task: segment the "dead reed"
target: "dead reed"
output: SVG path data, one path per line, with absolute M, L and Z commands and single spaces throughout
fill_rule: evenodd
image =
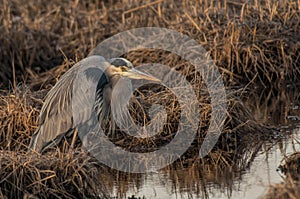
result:
M 265 197 L 266 199 L 271 198 L 280 199 L 295 198 L 299 198 L 300 196 L 300 185 L 299 181 L 300 167 L 300 156 L 299 152 L 297 152 L 287 157 L 284 164 L 280 166 L 279 165 L 279 170 L 283 173 L 285 174 L 284 181 L 281 183 L 272 185 L 269 189 L 269 190 Z
M 97 197 L 106 198 L 105 192 L 104 179 L 101 178 L 100 167 L 88 157 L 83 154 L 72 155 L 68 154 L 62 154 L 58 153 L 50 155 L 45 155 L 43 156 L 35 154 L 29 155 L 24 152 L 15 152 L 1 151 L 0 160 L 1 160 L 0 171 L 1 175 L 0 184 L 2 198 L 25 198 L 23 197 L 35 198 L 92 198 L 90 197 L 99 198 Z
M 169 28 L 186 34 L 197 40 L 209 53 L 221 71 L 227 83 L 247 83 L 255 81 L 261 85 L 268 86 L 276 84 L 280 85 L 285 80 L 293 81 L 299 78 L 299 28 L 299 0 L 265 1 L 186 1 L 178 2 L 171 0 L 146 2 L 125 0 L 121 2 L 113 1 L 65 2 L 55 1 L 50 4 L 43 1 L 28 2 L 24 3 L 18 0 L 2 0 L 0 6 L 1 13 L 0 15 L 1 33 L 0 61 L 2 70 L 0 74 L 2 85 L 6 87 L 16 78 L 16 82 L 31 79 L 33 74 L 45 71 L 62 62 L 65 56 L 76 61 L 85 57 L 102 40 L 119 32 L 133 28 L 154 26 Z
M 44 89 L 37 92 L 31 92 L 30 88 L 19 86 L 14 92 L 3 92 L 1 98 L 1 107 L 0 116 L 2 120 L 1 136 L 0 173 L 0 187 L 3 195 L 8 197 L 21 196 L 25 195 L 43 197 L 47 196 L 54 197 L 77 197 L 97 197 L 97 193 L 104 195 L 110 191 L 107 184 L 113 172 L 98 165 L 97 161 L 80 151 L 80 143 L 76 152 L 69 153 L 68 144 L 60 143 L 60 149 L 52 150 L 42 156 L 32 153 L 26 153 L 30 138 L 37 126 L 37 118 L 43 98 L 49 89 Z M 198 129 L 197 136 L 191 146 L 175 165 L 196 166 L 204 173 L 220 172 L 221 177 L 223 171 L 229 168 L 232 172 L 246 167 L 256 153 L 260 145 L 248 140 L 268 140 L 277 130 L 257 123 L 247 108 L 238 97 L 238 91 L 228 90 L 228 111 L 223 132 L 217 144 L 207 157 L 203 159 L 198 159 L 198 152 L 206 134 L 209 123 L 211 107 L 209 101 L 209 94 L 205 90 L 201 76 L 192 73 L 190 67 L 184 67 L 181 72 L 186 75 L 198 93 L 198 100 L 201 104 L 200 122 L 202 127 Z M 176 100 L 176 96 L 160 86 L 146 86 L 136 92 L 136 99 L 146 109 L 154 102 L 158 101 L 165 108 L 168 115 L 163 131 L 150 138 L 143 139 L 133 138 L 123 133 L 111 140 L 118 145 L 134 152 L 146 152 L 155 150 L 171 141 L 176 131 L 176 125 L 180 108 Z M 136 122 L 142 124 L 147 123 L 147 118 L 143 120 L 145 114 L 142 109 L 135 108 L 131 115 L 136 116 Z M 51 71 L 63 71 L 69 67 L 66 63 L 64 67 L 60 66 Z M 140 177 L 132 177 L 128 173 L 128 177 L 134 179 L 138 182 Z M 48 75 L 41 75 L 42 80 Z M 54 77 L 50 82 L 56 82 Z M 120 172 L 116 175 L 126 175 Z M 95 170 L 95 174 L 89 172 Z M 37 79 L 36 82 L 43 82 Z M 107 173 L 103 176 L 102 172 Z
M 24 153 L 31 136 L 37 126 L 37 117 L 45 95 L 63 73 L 79 60 L 85 57 L 102 40 L 122 31 L 134 28 L 152 26 L 169 28 L 186 34 L 199 42 L 205 48 L 220 70 L 226 85 L 238 87 L 247 84 L 257 88 L 266 87 L 280 87 L 288 81 L 295 81 L 300 78 L 299 62 L 300 0 L 264 1 L 184 1 L 162 0 L 142 2 L 133 0 L 115 1 L 53 1 L 49 3 L 41 0 L 24 2 L 17 0 L 0 0 L 0 67 L 0 88 L 5 89 L 0 92 L 0 198 L 25 197 L 31 198 L 80 197 L 106 197 L 106 192 L 111 192 L 113 182 L 106 184 L 112 176 L 131 178 L 138 184 L 142 182 L 138 176 L 115 173 L 104 169 L 83 152 L 63 153 L 59 150 L 55 150 L 44 156 Z M 217 144 L 208 157 L 200 161 L 196 159 L 198 150 L 205 136 L 210 117 L 210 99 L 202 79 L 186 61 L 175 55 L 165 52 L 148 49 L 130 52 L 124 56 L 136 65 L 149 62 L 168 65 L 183 74 L 193 86 L 201 103 L 201 127 L 191 147 L 177 163 L 184 166 L 193 165 L 197 160 L 202 172 L 210 174 L 217 170 L 228 169 L 240 169 L 246 167 L 257 151 L 255 144 L 248 140 L 271 139 L 276 130 L 258 123 L 239 98 L 240 93 L 228 88 L 228 110 L 223 133 Z M 166 90 L 159 88 L 149 87 L 136 94 L 138 99 L 146 107 L 160 95 L 169 115 L 168 122 L 173 124 L 179 111 L 176 99 Z M 162 137 L 166 138 L 165 142 L 157 142 L 153 145 L 153 140 L 133 140 L 123 135 L 115 141 L 132 150 L 143 150 L 142 146 L 154 149 L 168 142 L 173 136 L 172 131 L 177 127 L 170 125 L 165 127 L 168 133 L 160 134 L 155 141 Z M 136 111 L 137 122 L 145 122 L 139 120 L 140 113 Z M 124 191 L 128 189 L 129 184 L 125 184 Z M 101 175 L 101 171 L 112 175 Z M 24 81 L 24 85 L 18 83 Z

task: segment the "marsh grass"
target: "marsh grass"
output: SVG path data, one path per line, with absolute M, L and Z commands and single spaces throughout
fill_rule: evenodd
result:
M 279 166 L 279 170 L 285 175 L 284 179 L 282 183 L 275 184 L 270 187 L 268 192 L 265 197 L 266 199 L 271 198 L 280 199 L 295 198 L 299 198 L 300 196 L 300 183 L 299 179 L 300 173 L 300 153 L 296 152 L 285 159 L 284 164 Z
M 24 152 L 2 151 L 0 156 L 1 162 L 0 170 L 1 172 L 1 188 L 2 196 L 9 198 L 22 198 L 26 196 L 36 197 L 59 198 L 70 198 L 105 197 L 105 185 L 101 183 L 105 180 L 102 179 L 96 162 L 90 161 L 89 157 L 85 156 L 82 154 L 78 155 L 62 154 L 58 153 L 50 155 L 46 155 L 42 156 L 37 154 L 29 156 Z
M 65 2 L 55 1 L 50 4 L 40 0 L 26 3 L 16 0 L 9 1 L 1 0 L 0 8 L 2 11 L 0 15 L 1 31 L 0 41 L 2 45 L 0 49 L 1 53 L 0 61 L 2 68 L 0 74 L 2 86 L 7 87 L 15 76 L 16 82 L 32 79 L 31 75 L 45 71 L 61 63 L 65 56 L 76 61 L 83 58 L 100 42 L 106 38 L 127 29 L 142 27 L 161 27 L 173 29 L 186 34 L 196 40 L 206 49 L 221 71 L 227 83 L 242 83 L 257 82 L 265 87 L 275 83 L 279 85 L 286 80 L 291 81 L 299 78 L 299 33 L 299 0 L 265 1 L 196 1 L 187 1 L 177 2 L 173 0 L 146 2 L 124 0 L 122 3 L 114 1 L 102 2 L 96 1 L 82 2 L 78 1 L 72 2 Z M 144 59 L 145 55 L 139 58 Z
M 37 117 L 44 97 L 48 90 L 46 89 L 31 93 L 29 88 L 18 86 L 16 91 L 3 93 L 1 97 L 1 107 L 0 116 L 3 120 L 1 131 L 1 148 L 0 181 L 2 194 L 8 198 L 29 195 L 41 197 L 97 197 L 100 193 L 104 198 L 109 193 L 114 193 L 110 186 L 114 183 L 112 179 L 120 182 L 118 194 L 123 197 L 131 186 L 124 182 L 130 178 L 137 187 L 141 185 L 141 176 L 114 171 L 100 164 L 82 149 L 80 139 L 74 150 L 70 150 L 70 140 L 63 140 L 58 147 L 53 148 L 43 155 L 26 152 L 31 136 L 38 125 Z M 203 159 L 198 159 L 198 152 L 204 139 L 209 123 L 210 115 L 209 96 L 204 90 L 198 97 L 201 102 L 201 127 L 198 131 L 196 137 L 191 146 L 175 164 L 164 170 L 171 173 L 179 167 L 187 168 L 191 167 L 200 169 L 202 173 L 219 173 L 219 178 L 229 169 L 231 175 L 236 175 L 234 171 L 244 169 L 251 161 L 260 145 L 249 140 L 268 140 L 277 130 L 260 124 L 256 122 L 247 108 L 238 98 L 238 91 L 228 91 L 228 111 L 223 132 L 217 144 L 207 157 Z M 164 104 L 169 118 L 163 131 L 151 138 L 143 139 L 134 139 L 124 133 L 111 140 L 118 145 L 130 151 L 139 152 L 147 152 L 155 150 L 171 141 L 176 131 L 176 123 L 180 109 L 173 94 L 158 86 L 150 88 L 146 86 L 138 91 L 137 99 L 145 107 L 161 97 L 160 103 Z M 137 121 L 143 124 L 144 120 L 138 121 L 144 114 L 143 109 L 134 109 L 131 115 L 136 116 Z M 219 180 L 205 176 L 201 176 L 214 183 L 218 183 Z M 202 82 L 192 82 L 198 86 Z M 121 175 L 123 179 L 119 179 Z
M 26 149 L 29 143 L 30 137 L 37 126 L 37 117 L 42 104 L 42 99 L 40 99 L 42 92 L 36 92 L 32 93 L 28 88 L 20 86 L 15 91 L 11 92 L 3 91 L 0 97 L 0 107 L 1 127 L 0 134 L 1 138 L 0 140 L 1 150 L 17 151 Z
M 297 182 L 293 181 L 289 176 L 287 179 L 285 179 L 283 183 L 279 184 L 272 185 L 268 192 L 264 198 L 269 199 L 282 199 L 295 198 L 299 198 L 300 196 L 300 191 L 299 193 L 300 188 L 299 181 Z
M 1 67 L 0 80 L 1 93 L 0 98 L 0 198 L 29 197 L 63 197 L 107 197 L 106 193 L 112 193 L 113 186 L 116 181 L 120 182 L 123 195 L 130 188 L 129 181 L 133 181 L 138 188 L 142 183 L 141 176 L 116 172 L 101 166 L 78 146 L 70 153 L 68 142 L 62 142 L 60 148 L 55 148 L 43 156 L 33 153 L 26 153 L 29 141 L 38 124 L 37 118 L 45 95 L 64 73 L 75 63 L 86 56 L 99 42 L 119 32 L 133 28 L 152 26 L 169 28 L 184 33 L 196 40 L 205 48 L 220 70 L 226 86 L 231 86 L 240 90 L 227 88 L 227 103 L 228 109 L 223 132 L 216 146 L 207 157 L 201 160 L 197 159 L 199 148 L 206 134 L 211 112 L 210 99 L 200 75 L 195 72 L 194 67 L 175 55 L 167 52 L 145 49 L 129 52 L 124 56 L 137 65 L 150 62 L 168 65 L 183 74 L 196 90 L 197 97 L 201 105 L 200 126 L 196 138 L 186 153 L 173 165 L 165 169 L 170 176 L 179 175 L 175 169 L 180 166 L 186 168 L 190 166 L 200 168 L 200 173 L 193 173 L 193 180 L 200 186 L 195 186 L 196 191 L 206 191 L 205 184 L 199 184 L 200 177 L 214 183 L 224 183 L 217 176 L 235 176 L 234 172 L 229 173 L 225 170 L 233 171 L 245 168 L 250 164 L 260 145 L 251 141 L 272 139 L 278 131 L 274 128 L 258 123 L 247 106 L 241 102 L 240 97 L 244 85 L 250 88 L 279 88 L 298 79 L 300 75 L 299 67 L 300 4 L 299 0 L 293 1 L 284 0 L 280 1 L 212 1 L 151 1 L 144 2 L 132 0 L 116 1 L 78 1 L 68 2 L 54 1 L 50 3 L 40 0 L 33 2 L 0 0 L 0 44 L 0 63 Z M 114 141 L 131 150 L 143 150 L 142 146 L 154 149 L 165 144 L 172 138 L 180 110 L 174 96 L 166 90 L 152 86 L 148 86 L 135 93 L 138 101 L 148 109 L 158 96 L 167 110 L 169 123 L 156 139 L 133 140 L 124 134 Z M 136 116 L 137 123 L 149 122 L 139 108 L 131 113 Z M 181 183 L 193 186 L 186 181 L 174 183 L 175 187 Z M 166 141 L 159 141 L 162 137 Z
M 290 178 L 291 178 L 295 181 L 299 181 L 300 180 L 299 175 L 300 177 L 300 152 L 296 152 L 286 158 L 284 164 L 279 166 L 279 170 Z

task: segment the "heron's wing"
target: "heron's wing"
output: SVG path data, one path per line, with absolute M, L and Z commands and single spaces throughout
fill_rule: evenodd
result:
M 82 60 L 73 66 L 70 70 L 65 73 L 47 95 L 39 116 L 39 126 L 38 128 L 32 137 L 29 147 L 37 152 L 41 152 L 48 145 L 54 142 L 59 142 L 65 133 L 76 127 L 78 123 L 83 122 L 89 118 L 90 110 L 87 110 L 83 107 L 86 101 L 89 96 L 87 92 L 91 88 L 95 89 L 104 71 L 105 64 L 108 64 L 102 56 L 92 56 Z M 80 78 L 80 82 L 78 84 L 78 76 L 80 72 L 84 78 Z M 90 71 L 94 69 L 98 69 L 95 73 Z M 75 117 L 75 122 L 74 119 L 74 114 L 78 114 Z M 80 99 L 74 99 L 75 96 Z M 76 89 L 75 95 L 74 93 L 74 89 Z M 75 101 L 76 105 L 73 105 Z M 96 92 L 91 94 L 95 94 Z M 91 72 L 84 72 L 89 71 Z

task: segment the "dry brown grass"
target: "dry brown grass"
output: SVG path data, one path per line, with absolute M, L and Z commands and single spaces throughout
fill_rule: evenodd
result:
M 1 120 L 0 125 L 0 146 L 1 150 L 7 150 L 11 151 L 22 150 L 26 149 L 33 131 L 37 126 L 37 117 L 42 103 L 41 96 L 37 96 L 41 93 L 39 92 L 33 93 L 27 88 L 21 86 L 13 92 L 2 92 L 0 98 L 0 116 Z
M 89 51 L 104 39 L 119 32 L 133 28 L 149 26 L 166 27 L 186 34 L 197 40 L 208 51 L 228 82 L 241 82 L 246 83 L 253 80 L 264 85 L 271 85 L 275 80 L 278 84 L 285 80 L 296 80 L 299 76 L 299 26 L 299 0 L 283 0 L 279 2 L 270 0 L 245 2 L 235 1 L 185 1 L 179 2 L 171 0 L 146 2 L 125 0 L 121 2 L 113 1 L 100 2 L 96 1 L 83 2 L 79 1 L 71 2 L 54 1 L 50 3 L 43 1 L 28 2 L 24 3 L 18 0 L 1 0 L 0 7 L 1 12 L 0 16 L 1 32 L 0 41 L 2 45 L 0 49 L 1 53 L 0 62 L 3 69 L 0 74 L 2 84 L 7 88 L 8 82 L 13 80 L 14 74 L 18 81 L 30 79 L 32 74 L 44 71 L 62 62 L 64 58 L 61 51 L 69 58 L 75 60 L 85 58 Z
M 125 194 L 129 188 L 125 181 L 132 178 L 140 186 L 140 177 L 120 172 L 111 171 L 98 165 L 94 159 L 79 151 L 69 153 L 68 145 L 61 143 L 61 149 L 52 150 L 42 156 L 33 153 L 29 154 L 25 152 L 30 138 L 37 125 L 37 116 L 39 112 L 42 99 L 48 89 L 30 94 L 30 88 L 19 87 L 12 93 L 7 92 L 2 94 L 2 103 L 0 115 L 3 119 L 4 123 L 1 129 L 1 143 L 0 186 L 3 195 L 9 197 L 18 197 L 26 195 L 42 197 L 48 196 L 55 197 L 85 196 L 94 197 L 98 193 L 113 193 L 110 189 L 113 183 L 112 179 L 122 182 L 119 195 Z M 178 166 L 185 168 L 192 166 L 195 170 L 202 171 L 194 177 L 201 174 L 207 181 L 223 185 L 232 182 L 229 180 L 224 182 L 220 181 L 225 175 L 231 175 L 231 180 L 236 178 L 235 172 L 246 168 L 260 147 L 260 143 L 255 143 L 254 140 L 268 140 L 276 130 L 257 124 L 248 110 L 237 97 L 238 92 L 228 91 L 228 112 L 224 130 L 218 143 L 205 159 L 197 159 L 199 149 L 206 133 L 209 117 L 210 108 L 206 94 L 199 95 L 199 100 L 203 102 L 201 112 L 201 127 L 192 145 L 176 164 L 165 169 L 172 174 Z M 133 139 L 125 135 L 120 135 L 113 141 L 126 148 L 133 151 L 146 151 L 155 149 L 169 142 L 174 135 L 174 127 L 169 124 L 165 131 L 159 134 L 153 139 Z M 174 107 L 168 105 L 166 111 L 176 120 L 172 115 L 176 115 L 180 108 L 171 97 L 170 93 L 159 90 L 158 94 L 146 87 L 139 92 L 146 94 L 137 98 L 143 101 L 144 105 L 154 100 L 154 96 L 163 97 L 166 104 L 175 103 Z M 212 178 L 217 171 L 219 178 Z M 122 175 L 126 180 L 117 179 Z M 174 121 L 167 120 L 174 125 Z M 190 183 L 195 181 L 184 182 L 180 183 Z M 198 182 L 199 187 L 204 185 Z M 95 170 L 96 174 L 90 173 Z M 11 125 L 5 126 L 8 122 Z
M 112 192 L 113 181 L 108 180 L 114 176 L 115 180 L 122 175 L 126 182 L 131 177 L 138 185 L 142 184 L 138 176 L 117 173 L 101 168 L 93 159 L 78 151 L 72 155 L 57 150 L 43 156 L 24 153 L 32 134 L 37 126 L 37 117 L 45 95 L 63 73 L 69 69 L 74 63 L 83 58 L 102 40 L 122 31 L 133 28 L 149 26 L 166 27 L 187 34 L 205 47 L 219 68 L 227 85 L 236 85 L 252 83 L 253 87 L 270 86 L 281 87 L 286 80 L 292 82 L 300 78 L 299 63 L 300 0 L 264 1 L 253 1 L 246 3 L 238 1 L 175 1 L 171 0 L 142 2 L 133 0 L 115 1 L 56 1 L 48 2 L 40 0 L 31 2 L 0 0 L 0 53 L 0 87 L 6 89 L 0 92 L 0 198 L 25 197 L 95 197 L 106 192 Z M 185 166 L 192 165 L 197 161 L 201 172 L 211 175 L 211 181 L 217 183 L 220 179 L 212 178 L 214 171 L 221 171 L 220 176 L 228 174 L 221 172 L 227 169 L 240 170 L 248 166 L 257 151 L 258 144 L 250 141 L 270 139 L 276 130 L 257 123 L 246 107 L 239 99 L 240 93 L 228 89 L 228 110 L 224 131 L 217 145 L 207 158 L 200 161 L 196 158 L 208 125 L 210 109 L 208 93 L 201 91 L 203 84 L 201 77 L 195 73 L 193 67 L 177 56 L 166 52 L 150 50 L 132 51 L 124 56 L 136 64 L 151 62 L 168 65 L 185 75 L 198 94 L 198 101 L 202 102 L 201 125 L 196 139 L 191 147 L 178 163 Z M 143 95 L 138 97 L 147 105 L 156 96 L 163 97 L 165 104 L 174 104 L 166 111 L 172 115 L 179 112 L 175 102 L 170 102 L 170 94 L 159 89 L 149 96 Z M 120 136 L 117 141 L 132 149 L 145 145 L 154 148 L 164 144 L 164 142 L 153 145 L 153 140 L 133 140 Z M 160 134 L 171 140 L 173 126 L 168 126 L 169 134 Z M 129 186 L 127 182 L 122 189 L 125 193 Z M 18 85 L 18 82 L 24 82 L 29 86 Z M 194 182 L 200 181 L 197 172 Z M 108 174 L 101 177 L 100 171 Z M 170 168 L 171 175 L 175 175 Z
M 288 156 L 285 160 L 284 164 L 279 166 L 280 171 L 286 175 L 287 175 L 292 179 L 295 181 L 300 181 L 300 152 L 296 152 L 291 155 Z
M 288 199 L 292 198 L 295 199 L 300 197 L 300 186 L 299 181 L 297 182 L 293 181 L 289 176 L 283 183 L 272 185 L 268 192 L 264 198 L 267 199 Z
M 265 197 L 266 198 L 282 199 L 295 198 L 299 198 L 300 196 L 300 177 L 299 179 L 300 173 L 300 153 L 296 152 L 286 158 L 284 164 L 279 167 L 280 171 L 285 174 L 285 177 L 283 182 L 278 184 L 272 185 L 269 190 Z
M 2 151 L 0 157 L 1 162 L 0 169 L 1 178 L 0 181 L 2 198 L 21 198 L 25 197 L 50 198 L 90 198 L 105 197 L 105 186 L 102 182 L 105 180 L 101 174 L 101 171 L 104 172 L 98 164 L 82 153 L 77 155 L 63 154 L 58 153 L 54 155 L 29 155 L 23 152 L 14 152 Z

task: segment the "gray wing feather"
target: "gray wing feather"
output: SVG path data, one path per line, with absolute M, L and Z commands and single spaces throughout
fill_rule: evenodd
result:
M 91 87 L 96 89 L 97 83 L 100 79 L 99 75 L 103 75 L 103 72 L 108 63 L 102 56 L 91 56 L 82 60 L 76 64 L 69 70 L 65 73 L 47 95 L 39 116 L 39 126 L 32 137 L 29 147 L 35 151 L 40 152 L 51 143 L 58 143 L 65 134 L 76 127 L 81 122 L 86 121 L 89 117 L 91 109 L 87 110 L 83 108 L 76 108 L 76 111 L 80 111 L 74 122 L 74 112 L 72 103 L 74 103 L 74 90 L 73 86 L 77 86 L 81 87 L 76 90 L 76 96 L 81 99 L 76 100 L 76 106 L 80 106 L 86 104 L 87 100 L 95 100 L 90 98 L 87 92 Z M 78 82 L 74 83 L 75 80 L 81 69 L 85 70 L 85 69 L 91 67 L 98 67 L 98 73 L 84 73 L 85 77 L 80 79 L 81 80 L 80 85 Z

